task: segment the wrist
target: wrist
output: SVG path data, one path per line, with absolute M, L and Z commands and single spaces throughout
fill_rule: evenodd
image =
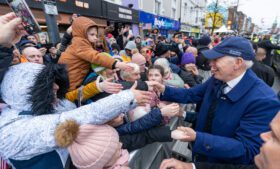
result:
M 99 92 L 104 92 L 103 87 L 103 82 L 99 82 L 101 81 L 101 76 L 98 76 L 96 82 L 96 86 Z
M 115 61 L 112 66 L 112 69 L 116 69 L 117 67 L 118 61 Z

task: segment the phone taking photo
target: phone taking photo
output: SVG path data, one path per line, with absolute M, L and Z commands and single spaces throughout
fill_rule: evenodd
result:
M 30 9 L 25 1 L 26 0 L 7 0 L 7 2 L 10 7 L 16 15 L 22 19 L 22 24 L 28 34 L 35 34 L 41 32 L 40 26 L 39 25 L 35 18 Z

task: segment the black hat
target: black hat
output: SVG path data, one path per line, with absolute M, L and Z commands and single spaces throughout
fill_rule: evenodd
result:
M 205 35 L 206 36 L 202 36 L 199 40 L 198 43 L 200 44 L 198 45 L 208 46 L 211 42 L 211 38 L 210 37 Z
M 155 54 L 156 56 L 160 56 L 164 54 L 169 51 L 169 49 L 168 45 L 162 44 L 164 43 L 160 43 L 156 45 Z

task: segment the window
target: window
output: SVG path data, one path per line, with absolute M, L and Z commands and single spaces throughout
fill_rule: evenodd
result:
M 77 7 L 86 8 L 88 9 L 89 7 L 89 3 L 84 2 L 76 0 L 75 0 L 75 4 Z
M 176 9 L 174 8 L 172 8 L 172 12 L 171 16 L 174 20 L 176 16 Z
M 172 8 L 176 8 L 176 0 L 172 0 L 172 5 L 171 3 L 172 7 Z
M 160 10 L 161 2 L 160 2 L 156 0 L 155 3 L 155 13 L 159 15 L 160 14 Z
M 184 14 L 183 14 L 186 18 L 187 14 L 187 10 L 188 12 L 187 7 L 187 3 L 184 3 Z
M 198 10 L 196 10 L 196 16 L 195 23 L 198 23 Z

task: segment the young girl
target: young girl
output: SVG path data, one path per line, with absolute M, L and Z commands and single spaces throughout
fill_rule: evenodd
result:
M 161 66 L 157 65 L 154 65 L 150 66 L 147 72 L 148 80 L 150 81 L 154 81 L 158 82 L 162 84 L 164 84 L 164 70 Z M 158 92 L 153 92 L 151 103 L 150 102 L 151 108 L 156 107 L 160 108 L 160 109 L 170 104 L 169 102 L 161 101 L 160 101 L 159 97 L 160 93 Z M 170 117 L 164 117 L 164 123 L 168 123 L 170 119 Z M 182 111 L 182 106 L 180 106 L 181 112 L 177 114 L 180 116 Z
M 164 70 L 161 66 L 157 65 L 154 65 L 150 66 L 147 72 L 147 76 L 149 81 L 154 81 L 158 82 L 162 84 L 164 83 Z M 159 93 L 155 92 L 153 92 L 152 100 L 150 105 L 152 106 L 150 107 L 154 107 L 156 106 L 161 107 L 167 104 L 164 104 L 166 103 L 160 101 L 159 98 Z
M 180 78 L 178 74 L 172 72 L 170 67 L 169 64 L 168 60 L 165 58 L 161 58 L 157 59 L 154 63 L 154 65 L 158 65 L 162 67 L 164 71 L 164 77 L 163 75 L 164 80 L 164 84 L 167 85 L 175 87 L 179 87 L 183 88 L 184 86 L 184 81 Z

